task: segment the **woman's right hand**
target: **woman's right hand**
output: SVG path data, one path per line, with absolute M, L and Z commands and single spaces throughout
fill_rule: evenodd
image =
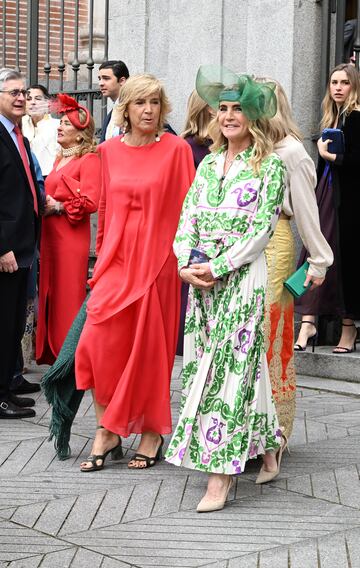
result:
M 310 274 L 308 272 L 304 283 L 304 287 L 306 287 L 311 283 L 310 291 L 322 285 L 325 279 L 325 277 L 321 278 L 313 276 Z
M 215 280 L 207 281 L 203 280 L 196 276 L 196 270 L 192 268 L 187 268 L 185 267 L 180 269 L 179 275 L 182 280 L 195 288 L 199 289 L 208 290 L 213 288 L 216 282 Z

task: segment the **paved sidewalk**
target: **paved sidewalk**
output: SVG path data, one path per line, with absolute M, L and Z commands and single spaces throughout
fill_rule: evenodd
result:
M 231 490 L 229 503 L 223 511 L 199 515 L 194 508 L 205 490 L 206 478 L 203 474 L 174 467 L 163 462 L 147 471 L 129 471 L 125 463 L 138 443 L 135 436 L 124 441 L 127 454 L 122 462 L 109 462 L 103 471 L 85 474 L 79 472 L 79 462 L 89 454 L 94 427 L 94 416 L 89 395 L 85 397 L 73 428 L 72 459 L 60 463 L 54 456 L 53 444 L 47 441 L 48 407 L 42 395 L 37 396 L 37 418 L 20 421 L 0 421 L 0 567 L 23 568 L 164 568 L 188 567 L 219 568 L 360 568 L 360 384 L 341 388 L 339 381 L 313 380 L 307 377 L 300 381 L 295 429 L 291 441 L 291 454 L 284 456 L 281 474 L 271 485 L 257 487 L 254 483 L 260 464 L 253 461 Z M 180 359 L 173 372 L 172 395 L 175 421 L 180 392 Z M 28 376 L 32 380 L 40 380 L 38 371 Z

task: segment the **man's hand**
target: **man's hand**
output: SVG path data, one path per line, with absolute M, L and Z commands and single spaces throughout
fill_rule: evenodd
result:
M 13 251 L 11 251 L 1 256 L 0 257 L 0 272 L 5 272 L 12 273 L 18 270 L 18 266 Z

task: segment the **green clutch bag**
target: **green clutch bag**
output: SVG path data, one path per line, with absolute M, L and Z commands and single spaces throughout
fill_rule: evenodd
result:
M 304 283 L 307 275 L 307 271 L 310 263 L 306 262 L 284 282 L 284 285 L 289 292 L 296 298 L 300 297 L 311 287 L 311 283 L 306 287 L 304 287 Z

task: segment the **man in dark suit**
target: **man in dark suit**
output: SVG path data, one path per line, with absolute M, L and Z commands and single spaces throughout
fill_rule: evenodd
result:
M 100 90 L 103 96 L 111 99 L 114 104 L 115 104 L 119 97 L 120 89 L 129 77 L 129 72 L 125 63 L 120 60 L 109 60 L 109 61 L 102 63 L 99 68 L 98 78 Z M 112 132 L 107 132 L 112 115 L 112 109 L 107 115 L 103 123 L 100 142 L 112 137 L 114 133 Z
M 19 126 L 22 117 L 25 113 L 25 100 L 26 92 L 20 72 L 9 69 L 0 69 L 0 312 L 1 316 L 0 335 L 0 418 L 19 418 L 35 416 L 35 411 L 29 407 L 34 405 L 34 400 L 30 398 L 22 398 L 10 391 L 10 384 L 13 377 L 26 317 L 27 285 L 29 271 L 33 261 L 39 229 L 39 217 L 41 206 L 41 201 L 28 141 L 23 138 Z

